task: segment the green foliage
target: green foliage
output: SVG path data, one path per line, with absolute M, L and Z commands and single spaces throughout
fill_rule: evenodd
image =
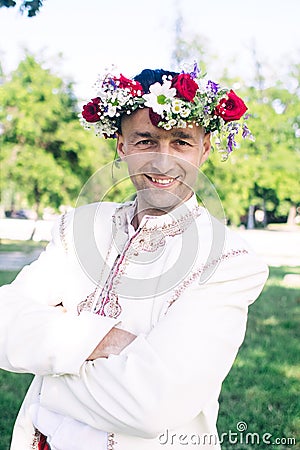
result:
M 287 215 L 291 205 L 300 203 L 299 177 L 300 163 L 300 144 L 299 140 L 300 120 L 300 99 L 297 92 L 291 92 L 279 83 L 275 86 L 258 92 L 254 87 L 246 88 L 240 95 L 245 99 L 251 115 L 247 123 L 255 138 L 254 142 L 246 140 L 239 142 L 239 146 L 226 162 L 220 162 L 220 155 L 215 151 L 210 160 L 203 169 L 206 174 L 214 183 L 222 201 L 227 216 L 232 223 L 239 224 L 241 216 L 245 215 L 250 204 L 269 211 L 273 216 Z M 226 80 L 229 86 L 231 80 Z
M 8 80 L 0 71 L 0 113 L 1 179 L 2 203 L 7 209 L 15 204 L 19 207 L 34 207 L 40 212 L 44 206 L 51 206 L 57 209 L 63 204 L 74 205 L 83 185 L 95 171 L 113 159 L 115 150 L 115 142 L 102 140 L 82 128 L 78 120 L 77 101 L 73 93 L 71 84 L 54 75 L 28 54 Z M 255 141 L 242 141 L 226 163 L 222 162 L 216 150 L 203 167 L 205 173 L 216 187 L 230 223 L 239 225 L 251 205 L 267 210 L 271 219 L 287 216 L 290 208 L 300 204 L 299 176 L 300 164 L 300 65 L 295 64 L 290 67 L 288 87 L 279 82 L 268 88 L 258 89 L 255 85 L 246 87 L 242 79 L 231 79 L 225 70 L 221 84 L 232 88 L 244 98 L 251 114 L 248 125 L 255 137 Z M 105 200 L 122 201 L 134 192 L 129 182 L 123 182 L 107 193 Z M 190 56 L 189 44 L 183 39 L 180 21 L 177 28 L 177 53 L 172 56 L 179 61 L 186 55 Z M 202 57 L 204 53 L 202 42 L 197 36 L 193 39 L 198 42 L 198 46 L 193 46 L 193 50 Z M 109 179 L 109 174 L 103 172 L 103 179 L 97 180 L 103 186 L 110 186 L 113 180 Z
M 63 204 L 72 204 L 79 193 L 82 185 L 98 167 L 112 159 L 112 151 L 110 146 L 84 130 L 79 123 L 78 117 L 77 102 L 72 90 L 72 85 L 64 83 L 60 78 L 52 74 L 40 64 L 31 55 L 27 55 L 10 78 L 0 88 L 0 123 L 4 132 L 0 137 L 1 153 L 0 160 L 2 168 L 1 189 L 4 198 L 9 198 L 12 204 L 18 197 L 20 205 L 26 202 L 29 206 L 34 205 L 39 213 L 43 206 L 52 206 L 56 208 Z
M 261 69 L 263 65 L 260 61 L 253 60 L 257 73 L 253 73 L 253 80 L 248 88 L 242 79 L 230 77 L 228 68 L 223 69 L 223 74 L 220 78 L 220 84 L 234 89 L 245 101 L 251 114 L 248 125 L 255 137 L 255 142 L 245 141 L 239 142 L 238 147 L 226 162 L 221 162 L 221 158 L 217 151 L 213 152 L 210 158 L 202 168 L 204 172 L 215 186 L 223 205 L 227 217 L 231 223 L 239 225 L 242 217 L 246 216 L 250 205 L 268 212 L 269 217 L 273 219 L 279 216 L 287 216 L 291 207 L 299 205 L 300 199 L 299 179 L 300 165 L 300 64 L 291 64 L 289 68 L 289 75 L 285 85 L 281 82 L 277 82 L 274 86 L 266 88 L 267 83 L 262 76 Z M 172 61 L 176 71 L 187 61 L 197 60 L 200 67 L 205 74 L 206 69 L 213 60 L 207 51 L 207 43 L 202 35 L 190 34 L 188 29 L 183 33 L 184 24 L 182 17 L 179 13 L 175 26 L 175 35 Z M 253 57 L 256 58 L 256 52 L 253 50 Z
M 19 8 L 21 13 L 27 12 L 28 17 L 34 17 L 39 11 L 43 4 L 43 0 L 23 0 L 21 3 Z M 8 8 L 17 6 L 17 2 L 13 0 L 0 0 L 0 8 L 2 7 L 6 7 Z

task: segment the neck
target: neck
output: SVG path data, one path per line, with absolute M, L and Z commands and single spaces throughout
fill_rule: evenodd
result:
M 137 196 L 137 200 L 135 213 L 131 223 L 135 230 L 138 228 L 144 216 L 148 215 L 149 216 L 159 216 L 167 214 L 181 205 L 185 202 L 192 197 L 193 193 L 192 191 L 188 196 L 181 201 L 173 205 L 166 207 L 160 208 L 152 206 L 145 204 L 142 199 Z

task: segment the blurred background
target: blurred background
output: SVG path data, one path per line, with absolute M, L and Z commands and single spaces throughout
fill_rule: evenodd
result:
M 36 258 L 49 240 L 53 220 L 64 211 L 75 206 L 82 187 L 98 169 L 112 161 L 115 151 L 115 142 L 97 138 L 79 125 L 78 116 L 83 104 L 94 96 L 93 84 L 97 77 L 114 63 L 125 76 L 132 77 L 146 67 L 178 70 L 197 61 L 209 78 L 233 89 L 244 98 L 251 113 L 248 123 L 256 141 L 243 141 L 225 163 L 215 150 L 202 170 L 216 188 L 224 208 L 227 223 L 239 232 L 271 266 L 270 277 L 261 299 L 251 309 L 246 340 L 222 391 L 219 424 L 220 433 L 235 432 L 237 423 L 243 419 L 248 425 L 248 432 L 269 433 L 279 441 L 271 447 L 278 450 L 299 448 L 300 411 L 298 401 L 300 368 L 297 362 L 299 358 L 300 216 L 300 4 L 299 0 L 215 0 L 211 2 L 200 0 L 113 0 L 0 0 L 0 236 L 0 284 L 9 283 L 24 265 Z M 31 376 L 0 373 L 0 450 L 8 450 L 13 421 Z M 107 196 L 107 200 L 121 201 L 130 194 L 126 184 Z M 271 448 L 261 442 L 257 443 L 239 443 L 236 448 L 224 441 L 223 449 Z
M 245 99 L 252 116 L 248 123 L 256 139 L 255 143 L 245 142 L 226 163 L 221 163 L 220 155 L 216 151 L 203 170 L 215 185 L 224 207 L 228 223 L 249 228 L 264 227 L 271 223 L 287 223 L 294 225 L 300 221 L 300 196 L 299 181 L 300 159 L 300 43 L 300 28 L 297 22 L 300 11 L 298 0 L 288 0 L 283 3 L 278 0 L 250 0 L 244 4 L 237 0 L 206 2 L 199 0 L 172 0 L 144 2 L 134 0 L 109 2 L 102 0 L 37 0 L 26 1 L 0 0 L 0 83 L 1 217 L 46 218 L 74 204 L 83 184 L 100 167 L 113 159 L 115 143 L 99 139 L 81 129 L 77 115 L 83 103 L 94 95 L 93 84 L 99 74 L 114 63 L 126 76 L 132 77 L 146 67 L 179 69 L 196 60 L 209 77 L 233 89 Z

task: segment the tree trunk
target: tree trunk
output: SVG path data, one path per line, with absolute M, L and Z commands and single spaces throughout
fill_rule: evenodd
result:
M 263 223 L 263 227 L 266 228 L 268 224 L 267 214 L 266 207 L 266 202 L 264 198 L 263 201 L 263 208 L 264 214 Z
M 31 235 L 30 240 L 34 240 L 33 239 L 36 229 L 36 223 L 39 217 L 40 208 L 40 204 L 41 196 L 37 183 L 35 183 L 34 188 L 35 205 L 36 217 L 36 218 L 33 230 Z
M 287 220 L 287 224 L 291 226 L 294 225 L 295 225 L 296 211 L 296 205 L 292 204 L 290 208 Z
M 247 225 L 247 229 L 253 229 L 255 228 L 254 211 L 255 206 L 253 205 L 249 205 L 248 214 Z

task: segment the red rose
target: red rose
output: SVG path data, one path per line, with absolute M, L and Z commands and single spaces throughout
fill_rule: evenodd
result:
M 132 96 L 140 96 L 143 94 L 143 90 L 142 86 L 138 81 L 132 80 L 127 78 L 121 74 L 119 78 L 114 77 L 113 79 L 116 84 L 122 89 L 128 88 Z
M 188 101 L 192 102 L 195 96 L 196 92 L 198 88 L 198 84 L 191 78 L 190 74 L 189 74 L 182 73 L 177 75 L 172 79 L 172 83 L 171 87 L 177 88 L 176 89 L 177 93 L 177 97 L 182 98 Z
M 99 97 L 92 99 L 92 101 L 85 105 L 83 107 L 82 115 L 84 119 L 88 122 L 96 122 L 100 120 L 98 113 L 99 113 L 100 109 L 99 107 L 100 99 Z
M 247 110 L 247 107 L 241 98 L 237 96 L 233 90 L 231 90 L 227 93 L 227 97 L 222 98 L 217 106 L 215 110 L 215 114 L 223 118 L 225 122 L 227 122 L 235 120 L 239 120 Z
M 159 122 L 162 121 L 162 117 L 158 114 L 154 112 L 152 108 L 149 108 L 149 117 L 152 124 L 157 127 Z

